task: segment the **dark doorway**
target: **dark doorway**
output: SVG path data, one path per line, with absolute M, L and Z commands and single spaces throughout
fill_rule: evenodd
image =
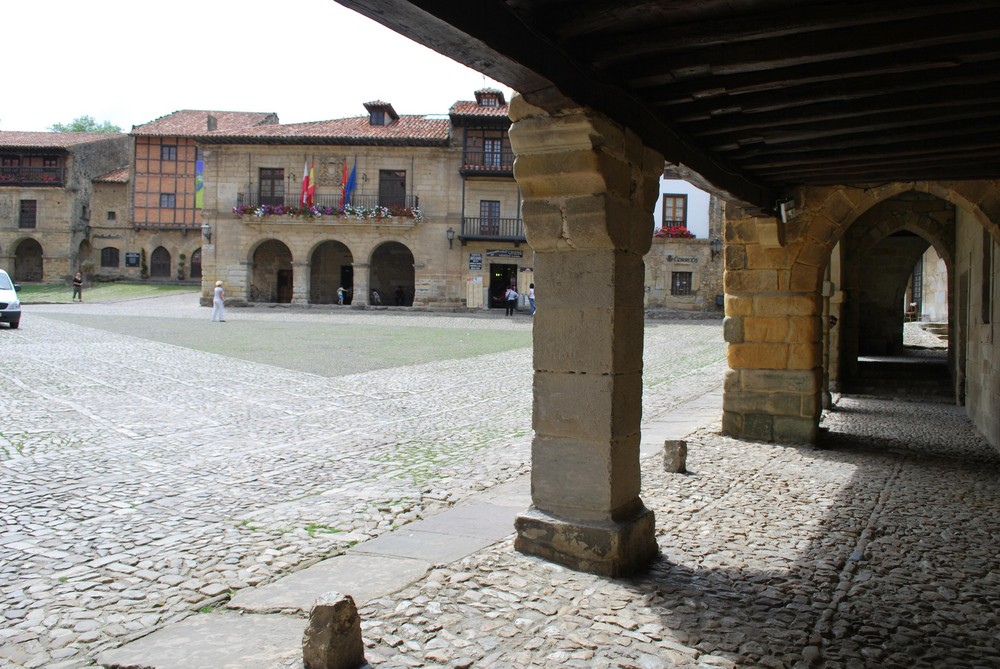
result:
M 190 277 L 193 279 L 202 279 L 202 252 L 201 248 L 199 248 L 193 252 L 191 258 Z
M 277 301 L 280 303 L 291 303 L 293 292 L 293 275 L 292 270 L 288 269 L 278 270 L 277 277 Z
M 390 296 L 394 295 L 401 287 L 404 295 L 402 306 L 412 306 L 415 292 L 414 256 L 406 246 L 398 242 L 387 242 L 382 244 L 373 251 L 370 263 L 369 290 L 377 290 L 381 296 L 382 304 L 389 304 Z
M 515 264 L 499 264 L 491 263 L 490 265 L 489 308 L 505 308 L 505 293 L 508 287 L 514 287 L 516 290 L 517 272 L 518 266 Z
M 170 254 L 164 247 L 160 246 L 155 249 L 151 255 L 150 276 L 154 278 L 170 278 L 171 274 L 170 270 L 171 258 Z
M 353 257 L 348 247 L 340 242 L 331 240 L 322 243 L 313 251 L 310 264 L 310 304 L 337 304 L 337 287 L 342 287 L 349 291 L 353 285 Z M 349 274 L 345 276 L 344 267 L 351 269 Z M 350 292 L 344 302 L 350 303 Z
M 14 256 L 14 280 L 22 282 L 32 282 L 43 281 L 43 251 L 41 246 L 35 239 L 26 239 L 17 246 Z
M 345 292 L 344 304 L 351 304 L 353 300 L 353 265 L 343 265 L 340 269 L 340 286 L 344 288 Z

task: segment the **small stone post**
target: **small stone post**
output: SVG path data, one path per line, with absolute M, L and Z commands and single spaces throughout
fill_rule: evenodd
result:
M 303 662 L 305 669 L 358 669 L 366 664 L 359 615 L 352 596 L 335 592 L 327 592 L 319 597 L 310 611 L 309 624 L 304 633 L 303 642 Z
M 667 472 L 685 474 L 686 470 L 687 445 L 685 440 L 666 440 L 664 443 L 664 467 Z

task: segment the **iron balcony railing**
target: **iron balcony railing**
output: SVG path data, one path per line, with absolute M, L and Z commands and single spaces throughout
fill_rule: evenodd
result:
M 357 208 L 373 208 L 378 207 L 411 209 L 419 207 L 419 196 L 411 195 L 392 197 L 381 197 L 377 195 L 364 195 L 353 193 L 350 199 L 350 205 Z M 255 208 L 261 205 L 280 206 L 295 208 L 301 207 L 300 199 L 301 193 L 297 192 L 274 195 L 256 193 L 238 193 L 236 206 Z M 316 194 L 313 199 L 313 206 L 338 210 L 342 209 L 342 196 L 339 192 L 335 194 Z
M 463 243 L 467 241 L 504 241 L 518 243 L 526 242 L 522 218 L 464 218 L 462 224 L 459 238 Z
M 63 186 L 64 167 L 0 167 L 0 185 Z
M 467 151 L 463 155 L 463 166 L 461 172 L 465 175 L 513 175 L 513 169 L 514 155 L 512 151 Z

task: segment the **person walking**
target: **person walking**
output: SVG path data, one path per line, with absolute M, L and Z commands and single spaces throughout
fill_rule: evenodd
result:
M 216 321 L 217 317 L 220 322 L 225 322 L 224 298 L 223 281 L 217 281 L 215 285 L 213 299 L 213 308 L 211 318 L 212 322 Z
M 535 296 L 534 283 L 529 283 L 528 298 L 531 310 L 530 314 L 532 317 L 535 313 Z
M 518 295 L 517 291 L 513 287 L 509 287 L 505 292 L 506 308 L 506 316 L 512 316 L 516 310 Z
M 77 272 L 74 277 L 72 283 L 73 289 L 71 301 L 76 300 L 78 297 L 80 302 L 82 302 L 82 284 L 83 282 L 81 273 Z
M 344 305 L 344 300 L 345 292 L 343 287 L 338 287 L 337 292 L 338 305 Z

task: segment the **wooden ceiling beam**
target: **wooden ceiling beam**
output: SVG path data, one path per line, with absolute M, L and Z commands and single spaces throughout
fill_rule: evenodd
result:
M 925 101 L 937 97 L 961 100 L 978 98 L 984 91 L 988 92 L 994 89 L 1000 81 L 1000 68 L 983 63 L 957 69 L 948 76 L 934 77 L 912 73 L 887 80 L 878 78 L 855 80 L 848 86 L 833 82 L 730 98 L 715 98 L 679 104 L 662 110 L 679 124 L 705 120 L 719 122 L 725 117 L 734 118 L 792 111 L 797 115 L 820 111 L 826 106 L 846 105 L 871 113 L 902 106 L 898 100 L 907 100 L 909 104 L 919 105 L 921 100 Z
M 603 40 L 595 46 L 592 32 L 573 32 L 573 27 L 560 24 L 554 32 L 555 38 L 569 50 L 585 52 L 597 63 L 610 63 L 642 58 L 648 55 L 652 45 L 656 45 L 657 53 L 666 57 L 673 53 L 687 52 L 724 47 L 743 42 L 772 41 L 823 31 L 845 31 L 867 26 L 896 24 L 902 21 L 935 19 L 944 14 L 961 14 L 982 9 L 982 2 L 975 0 L 954 1 L 945 5 L 939 2 L 899 0 L 875 4 L 870 2 L 859 3 L 849 9 L 844 4 L 800 5 L 790 8 L 703 20 L 697 22 L 663 21 L 649 11 L 639 31 L 621 32 L 620 25 L 615 31 L 615 40 Z
M 947 44 L 959 44 L 964 41 L 996 39 L 1000 33 L 1000 8 L 960 14 L 914 18 L 892 23 L 859 26 L 849 31 L 823 30 L 787 36 L 779 39 L 736 43 L 717 47 L 691 48 L 674 54 L 662 39 L 629 46 L 628 55 L 598 58 L 594 53 L 579 52 L 579 56 L 600 71 L 636 70 L 641 73 L 644 60 L 662 73 L 671 73 L 678 80 L 704 72 L 720 75 L 766 70 L 873 55 L 892 55 L 900 51 L 930 48 Z

